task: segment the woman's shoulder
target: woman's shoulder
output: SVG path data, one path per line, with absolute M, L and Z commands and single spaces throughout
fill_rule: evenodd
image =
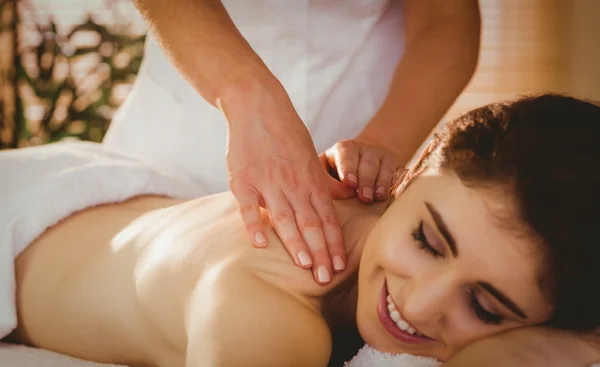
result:
M 208 365 L 223 366 L 235 365 L 254 366 L 326 366 L 331 352 L 331 337 L 328 326 L 318 309 L 311 302 L 305 302 L 293 292 L 266 281 L 250 271 L 246 266 L 221 269 L 198 283 L 188 304 L 189 313 L 186 328 L 188 334 L 187 365 L 192 366 Z

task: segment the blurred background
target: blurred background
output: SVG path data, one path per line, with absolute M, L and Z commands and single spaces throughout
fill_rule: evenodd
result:
M 130 0 L 0 0 L 0 150 L 42 144 L 68 138 L 101 141 L 116 109 L 127 96 L 142 60 L 145 29 L 143 21 Z M 480 0 L 482 15 L 482 42 L 479 66 L 470 84 L 448 113 L 448 117 L 488 102 L 533 92 L 558 92 L 600 101 L 600 0 Z

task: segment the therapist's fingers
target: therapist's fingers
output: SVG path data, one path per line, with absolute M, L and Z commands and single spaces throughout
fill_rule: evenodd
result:
M 331 151 L 330 155 L 333 160 L 342 181 L 349 187 L 356 189 L 358 186 L 358 171 L 360 147 L 358 143 L 352 140 L 346 140 L 336 143 Z
M 326 244 L 321 219 L 311 204 L 310 199 L 310 194 L 304 195 L 294 195 L 290 203 L 295 215 L 298 228 L 310 253 L 313 260 L 313 274 L 317 282 L 321 284 L 328 284 L 331 280 L 331 259 Z M 329 201 L 331 201 L 329 195 L 325 193 Z
M 296 218 L 294 211 L 283 192 L 274 187 L 265 192 L 264 198 L 266 206 L 270 216 L 271 222 L 280 239 L 295 263 L 299 266 L 306 269 L 310 268 L 313 264 L 313 260 L 307 247 L 298 229 Z
M 381 160 L 379 171 L 375 185 L 375 199 L 379 201 L 387 200 L 388 196 L 393 180 L 396 170 L 397 165 L 394 161 L 394 159 L 389 156 L 384 156 Z
M 323 192 L 316 192 L 311 195 L 311 202 L 321 220 L 322 227 L 330 257 L 332 261 L 333 270 L 337 272 L 344 270 L 347 262 L 345 252 L 341 227 L 332 201 L 327 193 Z
M 379 172 L 380 164 L 380 158 L 376 151 L 371 149 L 365 149 L 365 151 L 361 153 L 358 169 L 358 195 L 361 200 L 368 203 L 372 202 L 374 198 L 374 186 Z
M 245 226 L 246 231 L 252 240 L 252 244 L 256 247 L 262 248 L 267 246 L 266 234 L 265 233 L 260 210 L 260 203 L 261 199 L 259 194 L 254 187 L 242 183 L 237 181 L 232 181 L 230 184 L 231 190 L 238 204 L 239 211 Z

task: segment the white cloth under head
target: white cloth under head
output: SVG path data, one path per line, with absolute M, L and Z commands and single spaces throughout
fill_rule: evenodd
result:
M 442 363 L 433 358 L 417 356 L 408 354 L 392 354 L 379 351 L 367 345 L 365 345 L 352 360 L 346 363 L 344 367 L 436 367 L 441 366 Z M 600 367 L 600 363 L 596 363 L 589 367 Z
M 441 365 L 441 363 L 435 359 L 427 357 L 423 357 L 406 354 L 392 354 L 379 351 L 366 344 L 357 354 L 353 359 L 345 364 L 345 367 L 437 367 Z

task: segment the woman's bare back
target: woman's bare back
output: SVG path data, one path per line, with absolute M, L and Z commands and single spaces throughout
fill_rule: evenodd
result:
M 254 249 L 247 238 L 233 198 L 228 192 L 188 202 L 156 197 L 141 197 L 123 203 L 91 208 L 71 216 L 48 231 L 28 247 L 17 260 L 19 326 L 15 334 L 18 339 L 30 344 L 90 360 L 135 365 L 183 366 L 272 365 L 326 365 L 331 347 L 329 330 L 321 314 L 322 297 L 343 280 L 345 276 L 336 276 L 330 285 L 323 287 L 315 283 L 310 272 L 296 267 L 274 233 L 270 232 L 268 249 Z M 350 258 L 349 268 L 357 267 L 358 259 Z

